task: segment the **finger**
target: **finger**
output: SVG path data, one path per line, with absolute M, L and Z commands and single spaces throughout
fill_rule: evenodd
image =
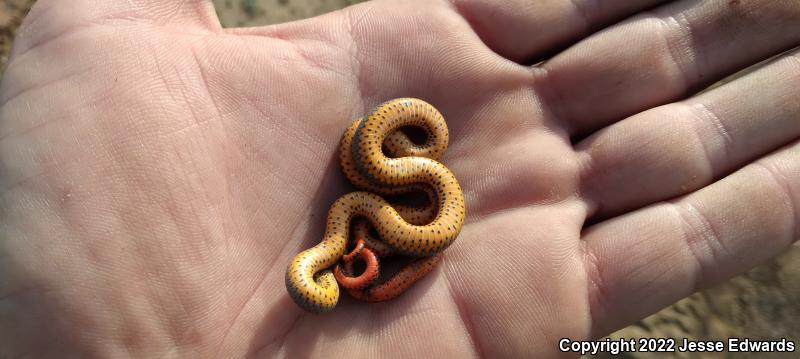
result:
M 582 161 L 581 192 L 597 211 L 595 215 L 601 219 L 651 203 L 691 192 L 706 185 L 751 161 L 789 143 L 800 136 L 800 102 L 797 98 L 797 85 L 800 81 L 800 51 L 795 51 L 779 58 L 760 69 L 734 81 L 684 101 L 663 106 L 641 113 L 598 132 L 577 146 Z
M 450 0 L 454 7 L 471 25 L 488 47 L 502 56 L 521 63 L 535 61 L 559 48 L 561 48 L 599 28 L 666 1 L 662 0 L 628 1 L 624 0 L 601 1 L 593 0 L 568 1 L 560 0 L 533 1 L 515 0 L 502 2 L 481 0 Z
M 149 48 L 154 55 L 159 55 L 163 58 L 180 59 L 183 51 L 188 52 L 192 47 L 185 46 L 188 41 L 179 43 L 175 40 L 199 27 L 201 20 L 211 18 L 201 14 L 213 10 L 208 0 L 186 0 L 182 8 L 177 8 L 171 19 L 177 24 L 171 28 L 165 23 L 166 19 L 146 19 L 135 14 L 156 13 L 166 13 L 167 5 L 179 2 L 167 1 L 157 2 L 129 1 L 124 3 L 132 9 L 126 12 L 120 1 L 107 1 L 95 6 L 83 6 L 70 2 L 44 0 L 36 3 L 15 42 L 13 54 L 8 63 L 0 91 L 0 107 L 5 107 L 15 98 L 19 104 L 37 95 L 44 85 L 53 84 L 69 89 L 63 93 L 75 93 L 68 88 L 83 80 L 106 87 L 103 92 L 116 85 L 116 78 L 124 77 L 126 68 L 141 74 L 163 71 L 159 56 L 134 56 L 136 52 L 129 51 L 133 46 L 138 49 Z M 198 22 L 194 28 L 186 25 L 191 21 Z M 0 128 L 0 139 L 8 133 Z M 25 98 L 16 99 L 22 94 L 32 95 Z M 166 31 L 170 36 L 153 32 Z M 123 53 L 131 56 L 108 56 Z M 39 123 L 24 124 L 31 128 Z M 32 121 L 43 121 L 42 116 Z
M 800 236 L 800 143 L 796 142 L 764 158 L 701 190 L 672 202 L 656 205 L 599 224 L 587 230 L 584 236 L 587 267 L 590 280 L 590 303 L 593 320 L 593 334 L 598 337 L 639 319 L 699 289 L 707 287 L 738 274 L 783 251 Z
M 768 2 L 752 0 L 708 1 L 701 2 L 685 0 L 667 5 L 602 32 L 570 48 L 542 66 L 546 74 L 538 87 L 550 103 L 559 103 L 553 111 L 568 123 L 573 133 L 582 134 L 590 132 L 637 112 L 678 99 L 744 67 L 797 46 L 800 42 L 800 2 L 793 0 L 772 1 Z
M 74 0 L 69 1 L 55 0 L 39 0 L 33 7 L 23 23 L 16 37 L 12 55 L 19 54 L 58 37 L 102 26 L 115 26 L 121 29 L 135 30 L 125 25 L 145 23 L 166 31 L 185 33 L 200 30 L 215 30 L 221 28 L 211 0 L 186 0 L 182 1 L 166 0 L 110 0 L 106 1 Z

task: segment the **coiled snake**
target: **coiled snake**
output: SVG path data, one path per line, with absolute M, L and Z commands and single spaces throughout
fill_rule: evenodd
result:
M 296 255 L 288 267 L 286 274 L 286 287 L 293 300 L 301 307 L 311 312 L 322 313 L 332 310 L 338 301 L 339 293 L 337 277 L 350 294 L 358 299 L 369 301 L 387 300 L 401 293 L 417 280 L 429 272 L 441 258 L 441 252 L 453 243 L 460 231 L 465 218 L 463 193 L 453 173 L 437 160 L 448 147 L 448 130 L 441 115 L 433 106 L 422 100 L 410 98 L 400 98 L 383 103 L 368 115 L 353 122 L 343 135 L 340 145 L 340 164 L 348 179 L 361 191 L 349 193 L 337 199 L 328 211 L 327 226 L 322 242 Z M 384 257 L 396 254 L 419 258 L 400 268 L 398 273 L 382 284 L 373 284 L 377 276 L 377 257 Z M 428 196 L 428 207 L 420 208 L 389 203 L 380 196 L 388 196 L 421 191 Z M 426 144 L 417 145 L 398 129 L 405 126 L 421 127 L 427 134 Z M 368 264 L 365 272 L 356 278 L 352 278 L 352 264 L 356 257 L 361 257 Z M 351 253 L 345 256 L 350 233 L 350 222 L 355 219 L 356 240 Z M 367 222 L 375 229 L 380 239 L 369 237 Z M 330 268 L 344 258 L 344 265 L 335 267 L 336 275 Z

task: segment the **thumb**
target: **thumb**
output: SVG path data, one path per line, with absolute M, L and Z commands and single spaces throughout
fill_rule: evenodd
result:
M 106 0 L 102 1 L 84 0 L 39 0 L 33 7 L 20 28 L 12 52 L 12 56 L 18 54 L 63 35 L 84 27 L 122 22 L 139 22 L 160 26 L 179 25 L 181 31 L 202 30 L 217 30 L 221 28 L 211 0 Z

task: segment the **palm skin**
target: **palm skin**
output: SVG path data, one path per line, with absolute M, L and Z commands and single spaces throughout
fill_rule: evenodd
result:
M 697 154 L 680 152 L 693 142 L 681 136 L 660 135 L 636 144 L 619 134 L 637 133 L 639 127 L 613 131 L 631 121 L 612 122 L 691 95 L 678 87 L 677 74 L 662 63 L 638 67 L 641 81 L 661 81 L 658 90 L 629 83 L 604 91 L 587 79 L 620 69 L 584 61 L 579 50 L 568 50 L 539 67 L 518 65 L 588 35 L 573 17 L 549 37 L 539 33 L 518 41 L 505 40 L 501 25 L 520 26 L 524 2 L 512 2 L 489 15 L 483 2 L 370 2 L 315 19 L 267 28 L 221 30 L 207 1 L 110 1 L 79 14 L 60 2 L 40 0 L 27 20 L 2 81 L 0 124 L 0 299 L 0 347 L 6 354 L 117 356 L 262 357 L 347 356 L 557 356 L 559 338 L 585 339 L 603 335 L 697 289 L 738 273 L 786 248 L 796 237 L 797 218 L 788 210 L 798 198 L 771 193 L 796 193 L 800 181 L 796 164 L 798 127 L 791 119 L 799 112 L 788 94 L 770 124 L 773 131 L 759 131 L 753 146 L 761 152 L 736 155 L 736 145 L 728 145 L 728 160 L 706 172 L 690 165 Z M 467 223 L 439 268 L 395 301 L 366 305 L 344 297 L 334 312 L 324 315 L 305 314 L 290 300 L 284 289 L 284 271 L 293 255 L 319 242 L 329 204 L 351 189 L 338 169 L 337 143 L 349 122 L 384 100 L 405 96 L 422 98 L 436 106 L 449 122 L 451 145 L 442 160 L 459 178 L 467 200 Z M 675 233 L 657 210 L 695 199 L 692 209 L 703 213 L 700 230 Z M 723 63 L 690 80 L 700 85 L 788 47 L 789 36 L 757 54 Z M 773 157 L 786 182 L 748 191 L 748 165 Z M 576 49 L 595 49 L 600 59 L 618 47 L 612 31 Z M 633 15 L 638 11 L 619 4 L 601 23 Z M 778 30 L 791 21 L 766 12 L 764 22 Z M 717 180 L 729 175 L 739 197 L 731 199 Z M 740 213 L 769 208 L 762 217 L 743 221 Z M 655 151 L 647 143 L 667 139 L 676 146 Z M 632 177 L 621 160 L 631 160 L 644 174 Z M 787 1 L 771 8 L 777 14 L 798 8 Z M 725 243 L 723 254 L 698 242 Z M 689 11 L 680 3 L 662 11 Z M 770 98 L 791 92 L 778 86 Z M 733 222 L 737 234 L 719 228 Z M 689 229 L 695 219 L 678 216 Z M 708 10 L 707 17 L 729 15 Z M 731 95 L 719 91 L 720 104 Z M 670 189 L 653 193 L 648 186 Z

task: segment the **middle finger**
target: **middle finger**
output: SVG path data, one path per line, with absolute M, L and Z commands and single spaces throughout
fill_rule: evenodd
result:
M 756 71 L 722 86 L 683 101 L 666 105 L 638 114 L 604 129 L 577 145 L 582 164 L 582 193 L 597 209 L 596 215 L 601 218 L 696 190 L 724 176 L 751 161 L 800 137 L 800 102 L 797 98 L 797 85 L 800 81 L 800 51 L 795 51 L 781 56 Z

